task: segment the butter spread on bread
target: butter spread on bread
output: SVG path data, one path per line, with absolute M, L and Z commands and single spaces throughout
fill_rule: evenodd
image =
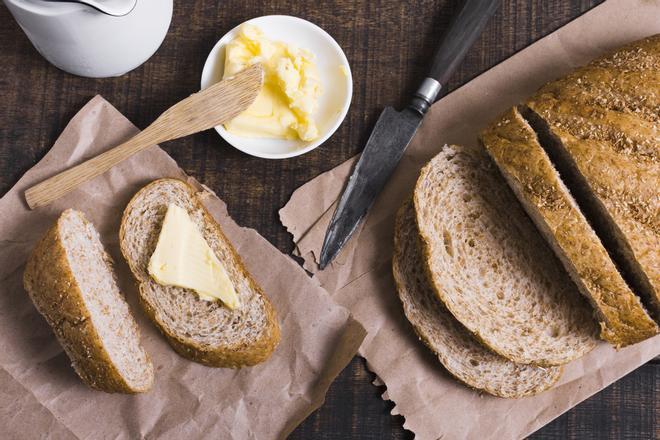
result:
M 224 267 L 210 247 L 195 224 L 191 220 L 186 210 L 174 204 L 169 204 L 163 223 L 156 247 L 150 259 L 148 269 L 150 275 L 160 284 L 180 287 L 194 290 L 202 300 L 210 301 L 221 300 L 228 308 L 233 309 L 240 306 L 240 302 Z
M 207 193 L 180 180 L 172 179 L 160 179 L 149 184 L 136 193 L 124 211 L 119 233 L 121 251 L 139 285 L 139 299 L 147 315 L 166 337 L 171 345 L 180 355 L 208 366 L 237 368 L 257 364 L 269 358 L 280 340 L 280 331 L 274 308 L 259 286 L 245 267 L 240 257 L 218 223 L 208 212 L 200 199 Z M 218 301 L 204 301 L 192 290 L 174 286 L 165 286 L 156 282 L 148 273 L 149 260 L 155 249 L 167 210 L 171 203 L 184 209 L 224 267 L 237 295 L 241 306 L 232 310 Z

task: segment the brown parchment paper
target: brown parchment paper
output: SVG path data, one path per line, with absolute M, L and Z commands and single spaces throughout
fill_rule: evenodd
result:
M 291 233 L 296 244 L 295 253 L 304 258 L 304 265 L 339 304 L 346 306 L 367 330 L 368 334 L 360 349 L 369 366 L 388 387 L 384 397 L 396 403 L 393 413 L 405 416 L 405 426 L 421 439 L 458 438 L 498 439 L 523 437 L 652 358 L 660 354 L 660 336 L 617 352 L 604 343 L 587 356 L 568 365 L 562 378 L 553 389 L 538 396 L 514 400 L 499 399 L 470 390 L 451 379 L 430 351 L 419 342 L 405 318 L 395 290 L 390 267 L 392 252 L 394 213 L 410 193 L 420 168 L 447 143 L 476 145 L 478 132 L 502 112 L 531 94 L 544 83 L 560 76 L 606 51 L 631 41 L 660 32 L 660 2 L 656 0 L 611 0 L 601 5 L 486 72 L 434 104 L 394 174 L 375 203 L 362 226 L 335 261 L 325 271 L 318 271 L 318 257 L 325 232 L 340 192 L 354 163 L 354 158 L 314 179 L 297 190 L 280 213 L 281 221 Z
M 25 189 L 51 175 L 122 142 L 138 130 L 103 98 L 97 95 L 71 121 L 48 154 L 19 181 L 0 201 L 0 422 L 3 434 L 16 438 L 208 438 L 266 439 L 286 436 L 311 412 L 321 405 L 330 383 L 355 354 L 364 336 L 364 329 L 290 258 L 280 253 L 254 230 L 239 227 L 228 215 L 225 204 L 217 197 L 187 176 L 159 146 L 149 148 L 47 207 L 29 211 L 22 196 Z M 282 341 L 268 362 L 239 370 L 209 368 L 186 360 L 175 353 L 140 310 L 134 282 L 118 248 L 118 229 L 122 211 L 133 194 L 146 183 L 161 176 L 186 179 L 201 191 L 206 191 L 205 203 L 234 245 L 250 271 L 274 304 L 282 330 Z M 35 243 L 63 210 L 70 207 L 83 211 L 98 229 L 109 252 L 114 259 L 120 285 L 133 310 L 141 330 L 143 342 L 153 361 L 156 372 L 155 388 L 143 395 L 113 395 L 87 389 L 76 376 L 69 361 L 44 320 L 36 311 L 22 287 L 22 275 L 26 258 Z

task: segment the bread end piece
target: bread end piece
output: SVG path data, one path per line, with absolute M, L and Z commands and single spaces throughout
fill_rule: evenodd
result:
M 482 142 L 531 218 L 545 237 L 584 296 L 588 298 L 594 309 L 601 328 L 601 337 L 616 347 L 623 347 L 643 340 L 658 334 L 658 326 L 649 315 L 638 298 L 627 285 L 599 239 L 583 215 L 540 144 L 534 131 L 516 108 L 512 108 L 482 133 L 481 138 Z
M 112 271 L 110 258 L 103 250 L 97 234 L 81 212 L 67 209 L 38 243 L 28 259 L 24 275 L 24 286 L 37 309 L 45 318 L 69 357 L 76 372 L 87 385 L 94 389 L 112 393 L 139 393 L 148 391 L 154 383 L 153 366 L 147 354 L 140 345 L 137 325 L 131 315 L 127 304 L 119 292 Z M 90 244 L 99 254 L 79 256 L 91 260 L 97 260 L 96 274 L 104 277 L 99 284 L 110 288 L 100 292 L 85 291 L 85 281 L 75 271 L 74 266 L 80 262 L 71 260 L 79 250 L 67 248 L 65 235 L 74 235 L 73 240 L 91 240 Z M 124 334 L 108 334 L 118 329 L 107 328 L 107 322 L 98 310 L 105 305 L 112 308 L 119 318 L 117 322 Z M 134 353 L 119 353 L 122 344 Z M 96 303 L 94 297 L 100 295 L 105 299 L 102 304 Z M 72 221 L 77 228 L 83 225 L 84 229 L 69 230 Z M 110 352 L 114 347 L 115 353 L 114 361 Z M 86 232 L 91 236 L 76 236 Z
M 660 184 L 660 143 L 658 135 L 658 125 L 660 118 L 660 34 L 631 43 L 603 56 L 576 70 L 567 76 L 547 84 L 528 100 L 523 115 L 538 134 L 541 143 L 588 220 L 620 269 L 629 286 L 637 293 L 648 310 L 654 313 L 656 321 L 660 321 L 660 200 L 657 195 Z

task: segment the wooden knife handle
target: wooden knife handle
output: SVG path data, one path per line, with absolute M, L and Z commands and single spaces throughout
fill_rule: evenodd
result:
M 456 68 L 463 60 L 468 50 L 473 44 L 499 5 L 500 0 L 466 0 L 459 12 L 454 18 L 433 58 L 429 76 L 439 82 L 441 87 L 445 87 L 447 81 Z
M 46 205 L 70 192 L 81 184 L 90 180 L 105 172 L 117 164 L 146 148 L 159 142 L 153 131 L 149 132 L 143 131 L 126 142 L 93 158 L 56 175 L 26 190 L 25 197 L 30 210 Z

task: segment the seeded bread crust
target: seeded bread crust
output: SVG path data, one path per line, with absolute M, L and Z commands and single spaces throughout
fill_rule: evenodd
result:
M 656 319 L 660 319 L 660 198 L 658 194 L 660 181 L 660 34 L 623 47 L 582 67 L 566 77 L 545 85 L 525 104 L 546 122 L 551 135 L 546 148 L 553 148 L 557 156 L 562 158 L 575 174 L 576 185 L 587 194 L 581 207 L 594 211 L 589 219 L 601 221 L 602 238 L 609 242 L 606 247 L 617 256 L 617 261 L 631 277 L 631 286 L 641 297 Z
M 194 188 L 182 181 L 174 179 L 161 179 L 148 184 L 136 194 L 125 209 L 120 228 L 120 244 L 122 252 L 138 283 L 141 303 L 146 313 L 180 355 L 208 366 L 234 368 L 255 365 L 268 359 L 280 341 L 280 331 L 273 306 L 245 268 L 240 258 L 218 224 L 206 210 Z M 241 298 L 241 307 L 233 312 L 218 302 L 211 304 L 198 298 L 196 294 L 188 289 L 158 285 L 148 274 L 146 265 L 156 243 L 163 217 L 169 203 L 175 201 L 190 212 L 193 210 L 205 237 L 224 265 Z M 212 330 L 214 339 L 212 343 L 188 333 L 196 332 L 203 333 L 211 323 L 201 321 L 194 313 L 200 310 L 213 310 L 206 315 L 210 319 L 219 316 L 231 324 L 224 328 Z M 190 307 L 188 317 L 181 311 L 167 309 L 157 301 L 159 297 L 185 301 Z M 222 341 L 223 333 L 258 332 L 257 336 L 247 341 L 229 342 Z M 246 298 L 257 307 L 258 323 L 241 314 L 241 309 L 247 307 Z M 151 230 L 139 230 L 154 221 Z M 174 328 L 174 324 L 187 327 L 190 331 Z M 143 216 L 154 216 L 146 221 Z M 232 327 L 236 321 L 237 330 Z
M 424 267 L 412 201 L 407 201 L 399 210 L 396 219 L 392 268 L 399 298 L 403 306 L 404 313 L 422 342 L 436 354 L 440 362 L 451 375 L 468 386 L 499 397 L 516 398 L 537 394 L 551 387 L 561 377 L 562 367 L 553 367 L 545 368 L 516 364 L 492 352 L 479 343 L 451 314 L 438 299 L 429 282 Z
M 112 393 L 139 393 L 148 391 L 153 386 L 153 367 L 150 360 L 144 365 L 146 380 L 139 386 L 130 385 L 110 358 L 94 325 L 77 281 L 72 272 L 60 235 L 59 230 L 62 219 L 74 211 L 67 209 L 38 243 L 27 261 L 24 277 L 24 287 L 38 310 L 45 318 L 69 357 L 76 372 L 87 385 L 94 389 Z M 106 264 L 111 267 L 111 258 L 105 254 Z M 125 325 L 138 326 L 131 318 Z
M 481 140 L 530 216 L 555 251 L 581 292 L 591 302 L 601 327 L 601 337 L 618 348 L 644 340 L 658 333 L 658 326 L 649 315 L 637 296 L 628 287 L 604 247 L 564 185 L 538 140 L 536 134 L 517 109 L 512 108 L 482 133 Z

